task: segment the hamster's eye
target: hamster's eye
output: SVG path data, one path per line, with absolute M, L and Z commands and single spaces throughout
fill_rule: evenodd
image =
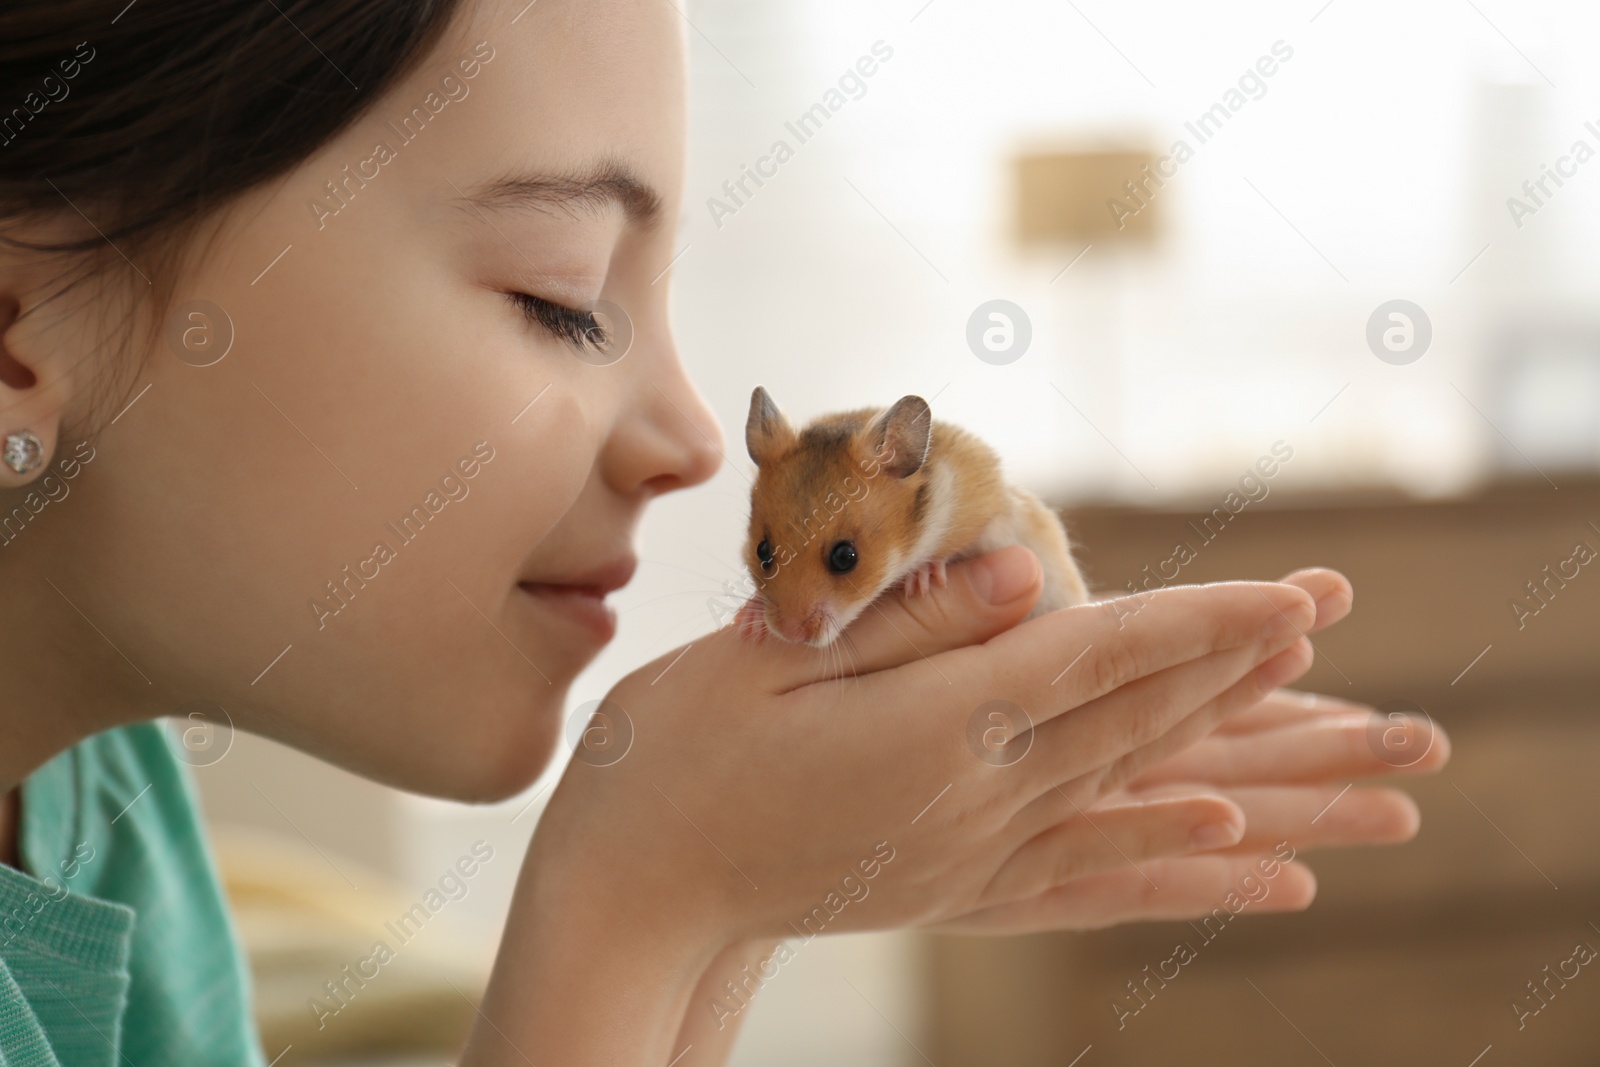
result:
M 846 541 L 841 541 L 834 544 L 828 558 L 828 566 L 833 573 L 842 574 L 853 570 L 857 562 L 858 554 L 852 542 Z
M 756 552 L 758 560 L 764 570 L 772 567 L 774 560 L 773 552 L 770 543 L 764 539 L 756 546 Z

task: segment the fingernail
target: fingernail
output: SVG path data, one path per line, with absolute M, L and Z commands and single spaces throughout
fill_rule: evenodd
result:
M 1011 602 L 1031 588 L 1036 580 L 1039 566 L 1037 559 L 1032 552 L 1021 546 L 1014 545 L 979 558 L 971 563 L 969 579 L 979 598 L 992 605 L 1001 605 Z
M 1196 851 L 1201 851 L 1227 847 L 1237 843 L 1242 837 L 1242 828 L 1232 822 L 1219 822 L 1200 825 L 1192 831 L 1190 837 L 1191 848 Z

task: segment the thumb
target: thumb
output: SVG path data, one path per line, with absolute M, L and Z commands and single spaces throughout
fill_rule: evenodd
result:
M 948 567 L 945 585 L 930 582 L 928 592 L 908 596 L 898 584 L 871 604 L 838 638 L 849 654 L 843 658 L 854 675 L 893 668 L 920 658 L 982 642 L 1011 628 L 1028 614 L 1043 591 L 1042 568 L 1036 555 L 1024 545 L 1013 545 Z M 802 667 L 817 674 L 795 684 L 833 677 L 838 668 L 823 661 Z

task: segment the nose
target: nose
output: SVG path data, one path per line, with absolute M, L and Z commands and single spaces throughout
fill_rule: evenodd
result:
M 723 432 L 710 408 L 685 373 L 675 353 L 670 353 L 637 382 L 632 409 L 619 422 L 609 443 L 606 470 L 615 490 L 629 496 L 641 488 L 655 496 L 702 483 L 713 476 L 722 463 L 724 448 Z

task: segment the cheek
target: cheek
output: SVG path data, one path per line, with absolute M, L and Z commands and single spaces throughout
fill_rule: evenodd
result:
M 537 630 L 513 601 L 519 568 L 581 493 L 595 463 L 592 436 L 563 360 L 519 346 L 517 335 L 483 316 L 451 316 L 424 270 L 383 270 L 381 246 L 360 285 L 349 285 L 332 243 L 297 260 L 267 300 L 243 280 L 211 287 L 212 299 L 231 311 L 235 350 L 214 366 L 198 369 L 157 351 L 152 390 L 114 426 L 87 477 L 97 479 L 79 515 L 119 534 L 85 547 L 83 581 L 98 587 L 121 647 L 165 691 L 208 697 L 228 707 L 236 721 L 387 781 L 431 792 L 490 789 L 536 774 L 553 745 L 566 684 L 591 651 Z M 452 473 L 468 487 L 466 499 L 450 500 L 438 487 Z M 477 475 L 464 479 L 457 462 L 471 456 Z

